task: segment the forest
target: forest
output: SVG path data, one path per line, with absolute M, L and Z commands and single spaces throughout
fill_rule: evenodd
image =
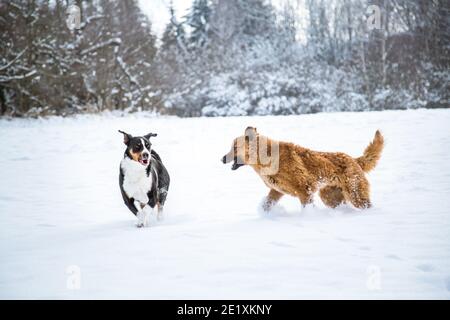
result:
M 448 108 L 450 104 L 450 1 L 443 0 L 193 0 L 190 9 L 180 16 L 170 2 L 167 7 L 171 17 L 162 35 L 158 36 L 136 0 L 52 0 L 0 0 L 0 116 L 13 117 L 66 116 L 76 114 L 119 110 L 123 112 L 143 111 L 184 117 L 205 116 L 279 115 L 325 112 L 428 108 Z M 67 24 L 68 6 L 77 6 L 81 22 L 72 30 Z

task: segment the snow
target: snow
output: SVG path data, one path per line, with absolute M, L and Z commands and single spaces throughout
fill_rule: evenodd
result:
M 133 298 L 167 299 L 222 298 L 246 299 L 353 298 L 450 299 L 450 137 L 449 132 L 450 110 L 419 110 L 360 113 L 332 113 L 297 116 L 198 118 L 155 117 L 140 113 L 124 116 L 112 114 L 66 118 L 0 120 L 0 134 L 3 142 L 0 169 L 0 298 L 52 299 Z M 387 144 L 379 164 L 369 176 L 372 186 L 373 209 L 358 211 L 350 207 L 327 209 L 319 202 L 313 207 L 302 210 L 297 199 L 284 198 L 270 215 L 261 214 L 258 207 L 268 190 L 248 166 L 232 171 L 218 160 L 227 152 L 233 138 L 241 134 L 247 125 L 256 126 L 260 132 L 274 138 L 294 142 L 317 150 L 340 151 L 359 156 L 378 128 L 384 133 Z M 136 219 L 122 202 L 118 184 L 119 165 L 124 149 L 118 128 L 134 134 L 159 133 L 152 143 L 168 168 L 172 178 L 163 222 L 153 221 L 151 228 L 136 229 Z

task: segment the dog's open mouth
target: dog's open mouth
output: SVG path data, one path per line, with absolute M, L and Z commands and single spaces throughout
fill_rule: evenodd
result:
M 231 158 L 226 155 L 224 157 L 223 155 L 222 162 L 225 164 L 230 162 L 233 161 L 233 163 L 231 169 L 231 170 L 235 170 L 244 165 L 244 164 L 239 163 L 238 158 L 234 157 L 235 158 Z
M 242 166 L 244 165 L 239 163 L 238 164 L 237 160 L 235 160 L 232 165 L 231 170 L 235 170 L 241 167 Z
M 139 163 L 145 166 L 147 166 L 149 162 L 148 159 L 139 159 Z

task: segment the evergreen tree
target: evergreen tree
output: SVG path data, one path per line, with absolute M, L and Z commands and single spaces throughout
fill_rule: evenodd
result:
M 260 0 L 239 0 L 238 5 L 239 3 L 240 10 L 244 16 L 243 19 L 242 31 L 244 35 L 251 36 L 259 36 L 266 37 L 273 36 L 276 28 L 274 9 L 270 1 Z
M 186 33 L 183 24 L 178 22 L 176 17 L 174 7 L 171 1 L 169 8 L 170 16 L 170 20 L 165 29 L 162 38 L 162 46 L 163 51 L 169 51 L 175 49 L 181 50 L 183 52 L 187 52 L 186 45 Z
M 213 31 L 222 42 L 228 40 L 240 42 L 253 42 L 252 37 L 266 37 L 274 35 L 276 27 L 276 21 L 273 7 L 269 1 L 261 0 L 218 0 L 212 8 L 213 10 L 211 22 Z
M 209 0 L 194 0 L 192 7 L 189 13 L 185 18 L 185 23 L 191 28 L 190 32 L 189 41 L 189 47 L 195 49 L 204 47 L 208 42 L 211 34 L 210 27 L 211 5 Z

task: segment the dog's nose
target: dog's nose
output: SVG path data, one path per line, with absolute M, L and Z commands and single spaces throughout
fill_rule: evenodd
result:
M 145 153 L 142 153 L 142 158 L 144 159 L 148 159 L 149 158 L 149 154 L 147 152 L 143 152 Z
M 226 155 L 224 156 L 223 157 L 221 160 L 225 165 L 226 163 Z

